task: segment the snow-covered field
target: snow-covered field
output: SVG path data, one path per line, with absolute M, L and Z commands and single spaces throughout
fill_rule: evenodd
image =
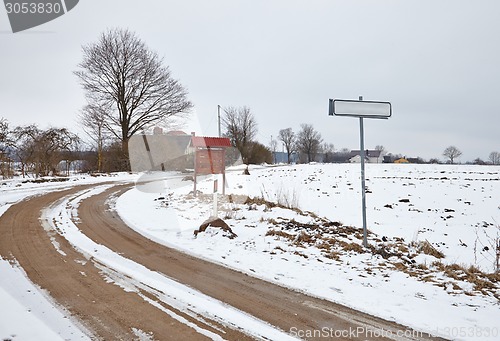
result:
M 116 209 L 130 226 L 151 239 L 258 277 L 321 297 L 433 334 L 455 339 L 498 339 L 500 314 L 498 277 L 483 277 L 494 270 L 495 254 L 494 240 L 500 234 L 500 169 L 496 167 L 437 165 L 367 165 L 367 214 L 371 252 L 366 252 L 360 247 L 362 231 L 348 227 L 361 228 L 359 165 L 318 165 L 255 167 L 249 176 L 242 175 L 241 170 L 229 172 L 227 194 L 233 193 L 232 202 L 219 203 L 219 214 L 238 237 L 230 239 L 228 233 L 211 227 L 195 236 L 193 232 L 212 214 L 212 199 L 213 182 L 210 177 L 197 188 L 207 195 L 191 196 L 192 181 L 180 188 L 178 180 L 165 182 L 167 189 L 162 193 L 146 193 L 136 188 L 124 194 L 117 200 Z M 245 202 L 247 197 L 260 199 Z M 283 204 L 275 208 L 270 202 Z
M 140 185 L 117 198 L 110 198 L 109 202 L 130 226 L 147 237 L 164 244 L 269 281 L 349 306 L 425 332 L 454 339 L 495 340 L 500 337 L 500 285 L 494 276 L 495 248 L 494 241 L 500 232 L 500 168 L 491 166 L 437 165 L 367 165 L 367 213 L 370 250 L 362 249 L 359 165 L 310 165 L 252 167 L 249 176 L 242 175 L 241 169 L 235 168 L 228 172 L 226 193 L 231 195 L 231 200 L 219 198 L 219 215 L 229 226 L 236 237 L 213 226 L 195 236 L 194 232 L 212 213 L 213 179 L 209 176 L 197 186 L 201 193 L 195 198 L 192 194 L 192 181 L 182 181 L 183 176 L 168 176 L 169 180 L 159 180 L 160 186 Z M 161 299 L 183 311 L 182 304 L 197 307 L 199 314 L 220 320 L 235 318 L 256 336 L 266 336 L 273 339 L 285 337 L 264 323 L 167 279 L 94 243 L 79 232 L 75 221 L 80 200 L 104 190 L 107 184 L 66 200 L 44 212 L 71 243 L 84 254 L 90 249 L 105 267 L 102 271 L 106 278 L 127 290 L 143 288 L 145 278 L 149 287 L 165 292 L 178 293 L 177 299 L 165 296 Z M 0 259 L 0 301 L 5 309 L 0 310 L 0 339 L 52 339 L 87 339 L 85 332 L 60 309 L 56 309 L 46 294 L 27 280 L 23 271 L 16 265 Z M 83 177 L 64 183 L 49 182 L 38 184 L 10 181 L 0 186 L 0 215 L 12 204 L 29 196 L 66 188 L 77 183 L 100 183 L 106 180 L 132 180 L 135 176 L 121 175 L 113 178 L 98 179 Z M 147 180 L 154 178 L 154 174 L 141 177 Z

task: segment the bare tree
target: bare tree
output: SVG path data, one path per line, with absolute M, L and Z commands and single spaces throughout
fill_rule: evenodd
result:
M 6 178 L 11 177 L 13 173 L 11 165 L 12 163 L 8 152 L 8 148 L 11 143 L 10 136 L 9 125 L 7 120 L 3 118 L 0 118 L 0 174 L 2 178 Z
M 375 150 L 380 151 L 383 156 L 386 152 L 386 150 L 384 146 L 382 145 L 377 145 L 376 147 L 375 145 Z
M 295 148 L 295 134 L 292 130 L 292 128 L 287 128 L 279 131 L 278 138 L 284 145 L 287 153 L 287 163 L 290 164 L 290 157 L 293 152 Z
M 131 136 L 154 125 L 166 124 L 168 119 L 185 114 L 191 109 L 192 103 L 187 100 L 187 92 L 179 82 L 172 78 L 169 68 L 162 65 L 164 61 L 131 31 L 120 29 L 111 29 L 102 34 L 98 42 L 83 46 L 83 60 L 79 65 L 79 70 L 74 72 L 79 79 L 89 104 L 101 108 L 110 108 L 106 113 L 105 125 L 122 143 L 123 154 L 128 155 L 128 142 Z
M 14 148 L 14 153 L 16 157 L 19 161 L 21 166 L 21 173 L 23 178 L 31 171 L 33 171 L 33 168 L 36 150 L 36 139 L 40 132 L 40 131 L 36 125 L 29 125 L 27 126 L 19 126 L 14 129 L 12 133 L 14 138 L 15 143 Z
M 10 143 L 11 142 L 9 137 L 10 133 L 9 128 L 9 124 L 7 120 L 3 118 L 0 118 L 0 156 L 3 156 L 7 151 L 8 147 Z
M 448 158 L 450 163 L 453 164 L 455 159 L 461 156 L 462 154 L 462 153 L 457 147 L 453 146 L 449 146 L 444 150 L 443 155 L 444 156 Z
M 104 146 L 106 141 L 109 137 L 109 132 L 106 127 L 106 109 L 92 105 L 86 105 L 82 110 L 79 115 L 79 119 L 83 126 L 83 129 L 95 145 L 97 153 L 97 171 L 101 172 L 103 168 L 103 158 Z
M 230 139 L 233 146 L 238 149 L 242 157 L 243 163 L 248 164 L 251 153 L 252 143 L 257 133 L 257 124 L 253 114 L 251 113 L 250 108 L 244 106 L 239 108 L 233 107 L 228 107 L 223 109 L 225 114 L 222 119 L 226 130 L 226 136 Z
M 316 155 L 318 152 L 322 141 L 321 134 L 313 128 L 313 126 L 309 124 L 301 124 L 301 130 L 298 134 L 296 141 L 298 150 L 302 155 L 307 156 L 307 162 L 311 162 L 315 160 Z
M 335 149 L 334 144 L 330 143 L 324 143 L 321 147 L 323 155 L 324 153 L 323 162 L 326 163 L 330 163 L 334 161 L 334 157 Z
M 489 160 L 491 161 L 493 165 L 499 165 L 500 163 L 500 152 L 494 151 L 492 152 L 491 152 L 489 156 Z
M 480 158 L 479 157 L 475 159 L 472 162 L 472 164 L 477 165 L 486 165 L 487 163 Z
M 0 118 L 0 152 L 4 151 L 6 149 L 8 140 L 9 130 L 9 126 L 8 121 L 4 118 Z
M 16 154 L 21 163 L 23 176 L 30 170 L 37 176 L 56 175 L 58 171 L 57 167 L 60 161 L 64 159 L 69 161 L 68 153 L 74 150 L 79 140 L 78 136 L 72 133 L 65 128 L 50 128 L 46 130 L 40 130 L 36 125 L 28 125 L 30 126 L 18 127 L 13 132 L 16 139 Z
M 76 149 L 79 142 L 78 136 L 72 133 L 67 128 L 50 128 L 41 132 L 36 141 L 36 159 L 37 171 L 39 175 L 54 175 L 58 174 L 58 169 L 57 167 L 60 161 L 66 160 L 67 171 L 69 171 L 67 164 L 75 158 L 68 156 Z

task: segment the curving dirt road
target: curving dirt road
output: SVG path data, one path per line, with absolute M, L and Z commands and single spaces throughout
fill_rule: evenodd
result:
M 13 206 L 0 217 L 0 255 L 5 258 L 16 259 L 26 272 L 30 280 L 49 292 L 51 296 L 81 322 L 92 334 L 92 338 L 109 340 L 116 339 L 136 339 L 132 327 L 150 334 L 157 340 L 190 340 L 207 339 L 207 333 L 213 336 L 217 334 L 227 340 L 240 340 L 251 339 L 236 327 L 230 328 L 208 318 L 200 319 L 193 318 L 145 293 L 127 292 L 104 278 L 96 261 L 88 261 L 58 234 L 49 236 L 40 219 L 41 210 L 62 198 L 93 186 L 79 186 L 71 189 L 31 198 Z M 191 256 L 148 240 L 125 225 L 114 211 L 108 209 L 105 203 L 109 196 L 126 190 L 131 185 L 118 185 L 100 194 L 81 201 L 78 228 L 96 243 L 104 245 L 115 252 L 140 264 L 249 314 L 285 331 L 302 331 L 304 337 L 306 332 L 325 330 L 338 331 L 341 339 L 384 339 L 378 333 L 367 334 L 366 330 L 385 331 L 385 335 L 397 336 L 397 331 L 408 331 L 405 327 L 370 316 L 331 302 L 311 297 Z M 402 340 L 415 340 L 428 339 L 426 335 L 417 334 L 412 338 L 392 338 Z M 160 305 L 185 319 L 174 318 L 163 312 Z M 56 250 L 50 238 L 56 238 L 60 251 Z M 156 306 L 145 301 L 144 297 L 155 302 Z M 352 331 L 364 331 L 357 335 Z

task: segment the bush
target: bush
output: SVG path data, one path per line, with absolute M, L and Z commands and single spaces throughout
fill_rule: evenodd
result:
M 271 151 L 265 146 L 258 142 L 252 142 L 249 155 L 248 162 L 250 164 L 259 164 L 266 163 L 270 164 L 273 163 L 273 157 Z

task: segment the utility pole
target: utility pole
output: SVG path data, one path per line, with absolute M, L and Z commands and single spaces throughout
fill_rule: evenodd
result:
M 273 148 L 272 152 L 273 156 L 273 164 L 276 164 L 276 148 L 277 142 L 273 140 L 273 135 L 271 135 L 271 147 Z
M 220 105 L 216 106 L 218 107 L 218 136 L 221 137 L 221 122 L 220 111 L 221 107 Z

